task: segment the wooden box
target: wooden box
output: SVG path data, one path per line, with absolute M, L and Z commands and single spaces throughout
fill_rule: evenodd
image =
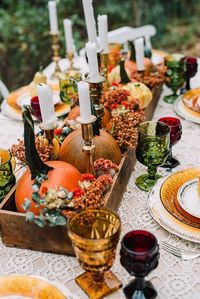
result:
M 16 185 L 9 193 L 0 205 L 0 215 L 1 235 L 3 243 L 7 246 L 23 248 L 46 252 L 56 253 L 61 254 L 74 255 L 70 240 L 69 240 L 66 227 L 49 227 L 41 228 L 32 223 L 26 222 L 25 215 L 17 212 L 14 199 Z M 123 155 L 123 156 L 119 166 L 120 170 L 115 176 L 113 180 L 113 184 L 111 190 L 106 195 L 106 206 L 112 209 L 117 210 L 120 204 L 130 176 L 133 170 L 136 161 L 135 150 L 130 150 Z M 159 86 L 153 90 L 153 99 L 149 106 L 145 109 L 146 121 L 151 119 L 162 90 L 162 86 Z

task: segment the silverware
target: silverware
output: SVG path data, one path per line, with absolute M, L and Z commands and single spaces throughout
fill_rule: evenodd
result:
M 176 247 L 164 241 L 159 245 L 161 245 L 161 249 L 162 248 L 169 253 L 170 253 L 184 260 L 190 260 L 196 258 L 200 256 L 200 252 L 195 251 L 195 252 L 190 251 L 188 250 L 184 250 Z

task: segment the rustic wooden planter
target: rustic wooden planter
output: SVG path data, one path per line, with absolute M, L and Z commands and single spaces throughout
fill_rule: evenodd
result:
M 1 235 L 2 241 L 6 246 L 23 248 L 46 252 L 70 255 L 74 255 L 74 253 L 68 236 L 66 227 L 49 227 L 41 228 L 32 223 L 26 222 L 25 215 L 17 212 L 14 200 L 16 185 L 9 193 L 0 205 L 0 215 Z M 120 204 L 129 179 L 134 167 L 136 161 L 135 150 L 130 150 L 123 155 L 123 156 L 119 166 L 120 170 L 115 176 L 113 180 L 113 184 L 111 190 L 106 195 L 106 206 L 112 209 L 117 210 Z M 162 86 L 158 86 L 153 91 L 153 99 L 149 106 L 145 109 L 146 121 L 151 119 L 162 90 Z

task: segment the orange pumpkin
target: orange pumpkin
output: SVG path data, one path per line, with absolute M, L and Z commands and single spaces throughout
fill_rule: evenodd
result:
M 69 191 L 73 191 L 74 189 L 78 187 L 78 181 L 82 181 L 82 176 L 78 170 L 73 166 L 67 163 L 60 161 L 50 161 L 45 163 L 48 165 L 54 168 L 54 169 L 48 172 L 48 179 L 43 182 L 41 186 L 39 194 L 42 196 L 42 192 L 43 188 L 54 189 L 61 187 L 65 188 Z M 31 180 L 31 174 L 29 168 L 19 180 L 17 186 L 15 196 L 16 207 L 19 212 L 24 213 L 25 211 L 22 206 L 26 199 L 32 199 L 32 192 L 33 194 L 32 185 L 34 182 L 34 180 Z M 32 202 L 29 211 L 31 211 L 37 215 L 39 214 L 39 208 L 35 206 L 34 200 Z
M 47 175 L 47 179 L 42 182 L 39 191 L 40 196 L 44 195 L 43 194 L 43 190 L 52 189 L 58 189 L 62 187 L 70 191 L 78 187 L 78 183 L 82 178 L 81 174 L 75 167 L 64 162 L 58 161 L 51 161 L 44 163 L 41 159 L 38 153 L 35 145 L 34 126 L 29 107 L 25 106 L 23 113 L 24 127 L 24 138 L 26 159 L 28 163 L 29 168 L 22 176 L 18 182 L 16 189 L 15 196 L 15 200 L 16 206 L 18 211 L 23 213 L 25 211 L 22 205 L 25 203 L 26 199 L 32 200 L 29 210 L 38 215 L 41 207 L 36 207 L 35 203 L 32 199 L 32 195 L 34 191 L 32 186 L 37 176 L 42 175 Z
M 79 115 L 80 117 L 80 108 L 81 107 L 77 106 L 73 108 L 68 115 L 67 119 L 70 120 L 75 120 Z M 110 111 L 106 108 L 104 108 L 104 116 L 102 118 L 102 124 L 104 128 L 105 128 L 108 122 L 110 121 L 111 117 Z
M 84 144 L 84 140 L 82 139 L 82 135 L 81 130 L 76 130 L 69 134 L 65 139 L 60 149 L 59 156 L 58 155 L 59 160 L 67 162 L 73 165 L 81 172 L 85 172 L 86 167 L 85 162 L 85 155 L 82 151 L 82 147 Z M 100 129 L 100 135 L 95 135 L 93 139 L 93 143 L 95 146 L 95 153 L 93 157 L 94 161 L 100 158 L 110 159 L 113 163 L 119 164 L 121 157 L 121 152 L 119 147 L 114 139 L 111 135 L 104 131 Z

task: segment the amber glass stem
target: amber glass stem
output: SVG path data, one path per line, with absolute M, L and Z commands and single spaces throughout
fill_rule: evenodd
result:
M 95 283 L 100 284 L 102 284 L 104 281 L 104 272 L 93 272 L 92 274 L 93 280 L 94 278 Z

